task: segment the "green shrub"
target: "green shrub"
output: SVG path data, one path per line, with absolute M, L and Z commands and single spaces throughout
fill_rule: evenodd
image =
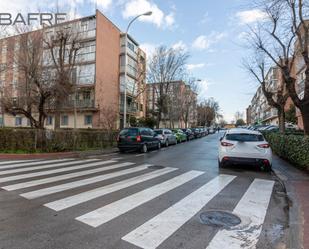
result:
M 79 129 L 75 131 L 72 129 L 61 129 L 56 131 L 50 130 L 22 129 L 8 128 L 0 129 L 0 152 L 5 153 L 20 152 L 22 151 L 26 153 L 41 152 L 55 152 L 84 150 L 101 149 L 115 145 L 116 139 L 117 131 L 112 131 L 85 129 Z
M 301 168 L 309 170 L 309 137 L 305 137 L 304 135 L 286 134 L 274 133 L 270 132 L 268 133 L 264 133 L 265 138 L 269 143 L 274 153 L 292 163 L 292 164 Z

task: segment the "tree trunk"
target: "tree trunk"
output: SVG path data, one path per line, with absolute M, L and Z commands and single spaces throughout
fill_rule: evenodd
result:
M 284 135 L 285 131 L 285 114 L 284 109 L 278 109 L 278 113 L 279 125 L 279 129 L 280 133 L 283 133 Z

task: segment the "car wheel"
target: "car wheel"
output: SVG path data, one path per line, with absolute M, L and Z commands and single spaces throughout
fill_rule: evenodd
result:
M 123 149 L 119 149 L 120 154 L 121 153 L 124 153 L 126 151 Z
M 263 168 L 262 168 L 264 172 L 271 172 L 272 168 L 272 166 L 270 165 L 268 166 L 263 166 Z
M 168 147 L 169 146 L 169 142 L 170 141 L 166 140 L 165 145 L 165 147 Z
M 143 144 L 141 151 L 143 153 L 147 153 L 148 149 L 147 144 Z
M 161 143 L 159 142 L 157 146 L 157 149 L 160 150 L 161 148 Z

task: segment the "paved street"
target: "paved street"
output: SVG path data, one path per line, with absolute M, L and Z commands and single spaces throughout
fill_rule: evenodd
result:
M 200 139 L 144 154 L 132 153 L 121 154 L 117 153 L 83 159 L 68 159 L 0 162 L 0 249 L 7 249 L 76 249 L 113 248 L 117 249 L 150 248 L 186 249 L 261 248 L 284 248 L 284 240 L 288 219 L 287 202 L 283 187 L 273 174 L 263 172 L 241 167 L 218 169 L 217 160 L 217 145 L 220 134 L 214 134 Z M 236 214 L 241 220 L 240 224 L 230 228 L 223 229 L 219 227 L 203 224 L 199 215 L 209 210 L 216 211 L 226 211 Z

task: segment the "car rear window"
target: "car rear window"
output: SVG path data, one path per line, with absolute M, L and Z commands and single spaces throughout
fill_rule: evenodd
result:
M 162 130 L 155 130 L 154 132 L 159 135 L 160 134 L 164 133 L 163 132 Z
M 249 142 L 253 142 L 264 141 L 264 139 L 262 135 L 256 134 L 238 134 L 234 133 L 236 134 L 227 134 L 225 138 L 227 139 L 225 140 L 236 141 Z
M 121 136 L 137 136 L 138 134 L 138 129 L 123 129 L 120 133 Z

